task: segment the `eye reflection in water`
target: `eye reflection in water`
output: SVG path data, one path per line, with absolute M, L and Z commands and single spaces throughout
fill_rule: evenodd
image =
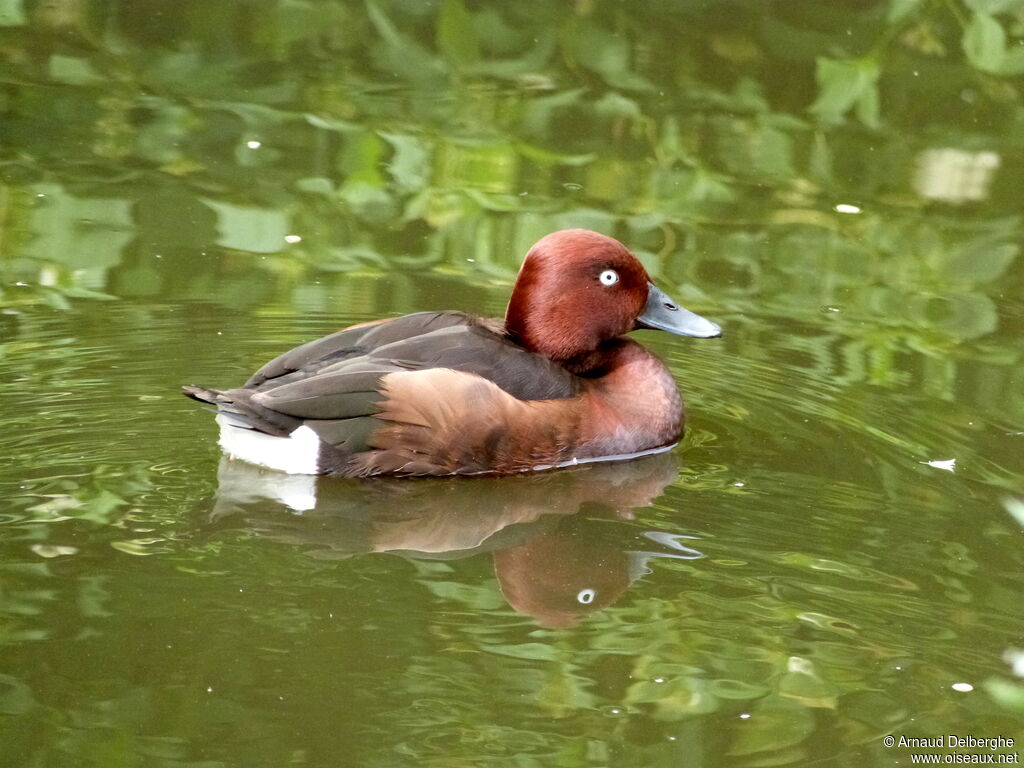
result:
M 570 627 L 587 615 L 613 604 L 635 580 L 651 572 L 647 563 L 654 558 L 697 559 L 703 554 L 680 543 L 682 536 L 658 530 L 642 534 L 656 546 L 637 549 L 634 535 L 622 539 L 623 527 L 602 525 L 601 520 L 633 520 L 635 510 L 650 505 L 678 475 L 678 458 L 668 453 L 625 462 L 588 465 L 580 468 L 512 477 L 486 478 L 345 480 L 336 478 L 284 475 L 223 458 L 218 473 L 218 488 L 209 517 L 211 528 L 244 529 L 266 538 L 303 547 L 314 557 L 330 559 L 375 553 L 391 553 L 411 558 L 449 560 L 490 552 L 501 593 L 512 608 L 548 628 Z

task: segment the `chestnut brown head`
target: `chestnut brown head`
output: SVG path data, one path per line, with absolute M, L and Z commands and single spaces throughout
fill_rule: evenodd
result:
M 718 326 L 678 306 L 653 284 L 642 264 L 623 244 L 613 238 L 583 228 L 555 232 L 541 239 L 530 249 L 522 266 L 507 308 L 505 322 L 508 333 L 526 348 L 555 360 L 564 361 L 593 351 L 603 342 L 639 328 L 655 328 L 683 335 L 707 337 L 721 335 Z

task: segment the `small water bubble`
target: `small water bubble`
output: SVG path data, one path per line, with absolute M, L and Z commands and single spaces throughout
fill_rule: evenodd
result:
M 656 683 L 663 683 L 665 682 L 665 678 L 661 677 L 657 677 L 652 680 Z
M 738 716 L 742 719 L 748 719 L 752 716 L 748 713 L 743 713 Z
M 563 184 L 563 188 L 569 191 L 581 191 L 583 188 L 581 184 L 570 182 Z
M 733 484 L 736 487 L 745 487 L 745 483 L 743 482 L 737 482 Z
M 862 212 L 862 208 L 858 205 L 847 203 L 841 203 L 834 206 L 834 210 L 839 213 L 850 214 L 858 214 Z
M 960 692 L 970 692 L 974 690 L 973 685 L 965 682 L 954 683 L 951 687 L 954 690 Z
M 286 235 L 284 239 L 287 243 L 292 244 L 298 243 L 302 241 L 302 237 L 297 235 Z
M 623 708 L 615 706 L 606 706 L 601 709 L 602 714 L 603 714 L 607 717 L 619 717 L 625 714 L 625 712 Z
M 257 140 L 251 140 L 246 142 L 246 146 L 251 149 L 257 149 L 262 146 L 261 142 Z
M 206 689 L 206 690 L 208 693 L 212 693 L 214 689 L 213 688 L 212 686 L 208 686 Z

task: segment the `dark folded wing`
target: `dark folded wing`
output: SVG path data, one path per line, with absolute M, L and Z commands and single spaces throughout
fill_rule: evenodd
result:
M 244 387 L 259 387 L 266 381 L 307 369 L 313 373 L 328 363 L 355 357 L 397 340 L 414 338 L 444 328 L 469 323 L 471 318 L 462 312 L 420 312 L 396 318 L 356 325 L 294 348 L 267 363 L 254 373 L 246 383 Z
M 219 393 L 215 401 L 220 411 L 233 417 L 233 423 L 273 434 L 283 434 L 301 425 L 307 425 L 344 455 L 367 450 L 370 433 L 383 422 L 376 417 L 382 398 L 380 378 L 392 373 L 443 368 L 474 374 L 488 380 L 519 400 L 548 400 L 574 397 L 580 391 L 577 378 L 554 362 L 516 346 L 487 323 L 456 312 L 414 314 L 379 323 L 347 329 L 291 350 L 262 367 L 243 387 Z

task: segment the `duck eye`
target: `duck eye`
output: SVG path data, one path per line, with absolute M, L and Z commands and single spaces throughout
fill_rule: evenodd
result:
M 596 591 L 590 587 L 582 590 L 577 594 L 576 598 L 578 602 L 585 605 L 592 603 L 596 596 Z
M 609 269 L 600 272 L 599 279 L 602 284 L 606 286 L 610 286 L 616 284 L 619 280 L 619 275 L 615 270 Z

